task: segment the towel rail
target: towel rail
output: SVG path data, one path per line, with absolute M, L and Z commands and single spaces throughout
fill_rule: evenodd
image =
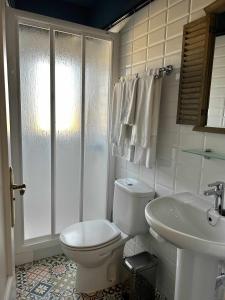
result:
M 173 70 L 173 66 L 172 65 L 168 65 L 168 66 L 160 68 L 158 74 L 154 74 L 156 75 L 154 76 L 156 79 L 161 77 L 162 76 L 164 75 L 162 74 L 170 75 Z
M 169 75 L 170 75 L 174 68 L 173 69 L 173 65 L 167 65 L 166 67 L 162 67 L 158 69 L 158 73 L 154 75 L 154 78 L 158 79 L 159 78 L 163 76 L 164 74 Z M 122 76 L 118 79 L 121 80 L 123 80 L 130 77 L 130 76 L 134 76 L 139 77 L 139 75 L 143 75 L 147 73 L 148 73 L 148 69 L 147 71 L 140 74 L 138 73 L 133 74 L 133 75 Z

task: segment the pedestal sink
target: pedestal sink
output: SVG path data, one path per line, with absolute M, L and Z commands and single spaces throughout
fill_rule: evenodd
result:
M 225 217 L 219 216 L 215 225 L 211 225 L 208 215 L 208 210 L 213 207 L 213 202 L 208 199 L 204 199 L 193 194 L 186 192 L 158 198 L 149 202 L 145 209 L 145 216 L 147 221 L 150 226 L 150 231 L 154 237 L 160 241 L 166 240 L 174 245 L 178 248 L 177 253 L 177 262 L 175 292 L 175 300 L 214 300 L 216 278 L 218 274 L 218 266 L 219 260 L 225 260 Z

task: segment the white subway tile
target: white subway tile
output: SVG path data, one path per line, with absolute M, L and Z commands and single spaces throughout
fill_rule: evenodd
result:
M 170 6 L 171 6 L 183 0 L 168 0 L 169 7 Z
M 182 132 L 181 130 L 180 137 L 180 148 L 183 149 L 199 149 L 199 150 L 203 149 L 204 141 L 204 136 L 202 133 L 198 132 L 190 131 L 192 132 Z
M 124 26 L 121 30 L 120 33 L 123 34 L 127 32 L 128 30 L 132 30 L 133 26 L 133 24 L 134 18 L 131 16 L 127 18 L 124 22 L 125 25 Z
M 160 144 L 158 141 L 157 146 L 157 159 L 176 160 L 174 159 L 176 159 L 176 155 L 177 149 L 171 145 L 169 146 L 164 144 Z M 161 130 L 160 128 L 159 131 Z
M 135 39 L 140 36 L 146 34 L 147 34 L 148 28 L 148 21 L 146 21 L 134 27 L 134 37 Z
M 190 21 L 193 21 L 202 17 L 205 16 L 205 13 L 203 9 L 201 9 L 197 11 L 191 13 L 190 17 Z
M 199 156 L 193 155 L 188 153 L 184 153 L 181 151 L 179 151 L 177 156 L 178 158 L 177 160 L 178 162 L 176 170 L 175 187 L 175 191 L 178 192 L 182 192 L 189 191 L 194 193 L 198 193 L 199 189 L 200 182 L 201 176 L 201 170 L 202 158 Z
M 162 57 L 164 53 L 164 43 L 160 43 L 160 44 L 153 46 L 148 49 L 148 60 L 152 60 L 159 57 Z
M 131 65 L 131 55 L 125 55 L 127 56 L 123 56 L 121 62 L 121 68 L 124 68 Z
M 146 63 L 141 63 L 143 64 L 134 65 L 132 68 L 132 74 L 137 74 L 135 73 L 141 74 L 145 72 L 146 70 Z
M 163 58 L 158 58 L 160 59 L 157 59 L 147 62 L 147 67 L 148 69 L 155 68 L 159 68 L 163 66 Z
M 161 28 L 150 33 L 149 36 L 149 46 L 153 45 L 154 44 L 159 43 L 165 40 L 165 27 Z
M 173 190 L 171 189 L 166 188 L 166 187 L 159 184 L 158 183 L 155 187 L 156 195 L 158 197 L 167 196 L 173 194 Z
M 147 168 L 144 166 L 140 166 L 139 176 L 140 180 L 141 180 L 151 187 L 154 188 L 155 171 L 155 168 Z
M 168 9 L 168 22 L 171 22 L 188 14 L 189 12 L 189 0 L 184 0 L 173 6 Z
M 206 133 L 205 138 L 205 148 L 208 148 L 213 150 L 214 151 L 218 152 L 225 153 L 225 138 L 223 134 L 218 134 Z
M 142 63 L 140 62 L 145 62 L 147 57 L 147 49 L 145 49 L 134 53 L 133 56 L 133 64 Z
M 150 4 L 150 17 L 156 14 L 160 13 L 160 11 L 163 11 L 161 10 L 167 9 L 167 0 L 161 0 L 159 1 L 155 1 Z
M 178 98 L 179 86 L 174 84 L 173 86 L 169 86 L 166 84 L 163 85 L 161 101 L 163 107 L 161 107 L 161 113 L 164 112 L 164 115 L 170 116 L 175 116 L 176 114 L 176 107 Z M 170 110 L 174 110 L 174 113 L 169 113 Z M 166 113 L 168 110 L 168 115 Z M 171 107 L 171 108 L 169 107 L 170 105 Z M 165 108 L 165 109 L 163 108 L 164 106 Z
M 148 38 L 147 35 L 144 36 L 138 39 L 133 42 L 133 51 L 136 51 L 144 48 L 147 47 L 147 42 Z
M 201 9 L 199 8 L 203 8 L 210 4 L 211 3 L 216 1 L 214 0 L 191 0 L 191 11 Z
M 176 117 L 172 117 L 162 116 L 164 117 L 160 117 L 159 124 L 159 129 L 165 130 L 166 129 L 171 132 L 178 132 L 178 131 L 180 127 L 180 125 L 178 124 L 176 124 Z
M 171 39 L 166 41 L 166 55 L 169 55 L 175 52 L 182 51 L 182 45 L 183 37 L 181 34 L 181 36 L 174 38 Z
M 172 132 L 168 130 L 162 130 L 160 129 L 158 133 L 158 143 L 160 143 L 162 145 L 167 145 L 171 147 L 177 147 L 178 145 L 179 137 L 177 132 L 172 131 Z
M 181 64 L 181 52 L 179 53 L 174 54 L 166 56 L 165 57 L 165 65 L 173 65 L 173 67 L 179 69 Z
M 174 22 L 169 24 L 167 27 L 167 38 L 170 38 L 176 35 L 183 34 L 183 26 L 188 23 L 188 18 L 187 16 Z
M 127 43 L 123 45 L 121 45 L 120 50 L 120 54 L 121 56 L 128 55 L 132 52 L 132 43 Z
M 120 39 L 120 43 L 123 44 L 129 42 L 133 39 L 133 30 L 128 30 L 128 31 L 122 34 L 121 33 Z
M 174 185 L 175 171 L 175 165 L 174 161 L 171 161 L 162 159 L 158 159 L 157 161 L 156 176 L 157 184 L 163 185 L 164 186 L 170 189 L 173 189 Z
M 167 15 L 166 11 L 163 12 L 159 14 L 154 17 L 151 18 L 149 22 L 149 30 L 151 31 L 163 26 L 166 25 L 166 21 Z
M 131 74 L 131 67 L 126 67 L 120 70 L 120 76 L 126 76 Z M 121 65 L 122 67 L 122 64 Z
M 173 190 L 174 189 L 170 189 L 157 183 L 155 187 L 156 195 L 158 197 L 166 196 L 174 193 Z
M 118 168 L 116 165 L 115 177 L 116 179 L 121 178 L 126 178 L 127 177 L 126 173 L 126 169 Z
M 138 24 L 139 23 L 148 18 L 149 7 L 147 6 L 146 6 L 140 10 L 136 13 L 134 15 L 134 25 Z
M 162 101 L 162 104 L 160 110 L 160 118 L 167 117 L 176 117 L 177 113 L 177 103 L 178 95 L 176 96 L 174 96 L 175 101 L 171 101 L 169 97 L 168 96 L 162 99 L 165 99 L 165 101 Z
M 140 166 L 139 164 L 135 164 L 131 162 L 127 161 L 127 171 L 132 173 L 135 174 L 133 173 L 137 174 L 138 177 L 139 174 Z
M 202 174 L 202 178 L 201 189 L 200 188 L 201 194 L 204 190 L 208 189 L 208 186 L 207 185 L 216 181 L 225 181 L 225 161 L 217 160 L 210 160 L 204 159 L 203 166 Z

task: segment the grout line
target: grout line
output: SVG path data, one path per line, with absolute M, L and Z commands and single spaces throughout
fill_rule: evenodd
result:
M 168 7 L 169 9 L 183 2 L 183 0 L 176 0 L 178 1 L 170 5 L 168 3 Z

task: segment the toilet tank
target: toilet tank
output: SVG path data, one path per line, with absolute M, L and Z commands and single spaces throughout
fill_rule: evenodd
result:
M 113 221 L 119 228 L 123 232 L 129 235 L 134 236 L 138 234 L 144 233 L 148 231 L 148 227 L 147 223 L 145 219 L 145 207 L 148 202 L 154 198 L 155 192 L 149 186 L 142 182 L 138 180 L 130 178 L 123 178 L 115 181 L 114 193 L 113 212 Z

